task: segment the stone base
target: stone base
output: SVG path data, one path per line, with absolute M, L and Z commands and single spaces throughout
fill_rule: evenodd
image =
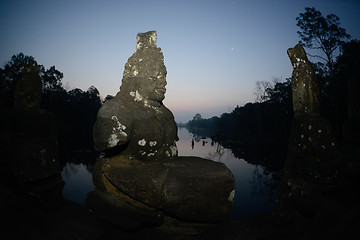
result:
M 235 182 L 233 176 L 228 168 L 223 164 L 196 157 L 179 157 L 178 160 L 170 160 L 161 162 L 157 161 L 141 161 L 134 159 L 129 160 L 126 156 L 119 155 L 117 156 L 98 160 L 93 169 L 93 180 L 97 190 L 113 194 L 120 200 L 129 203 L 135 207 L 159 209 L 167 215 L 186 221 L 195 222 L 214 222 L 222 220 L 232 214 L 233 208 L 233 200 L 235 192 Z

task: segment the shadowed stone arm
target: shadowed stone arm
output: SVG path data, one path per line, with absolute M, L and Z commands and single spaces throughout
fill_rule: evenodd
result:
M 124 144 L 128 142 L 130 133 L 131 125 L 131 121 L 128 119 L 121 118 L 121 109 L 114 109 L 114 103 L 113 105 L 110 99 L 109 102 L 105 103 L 99 111 L 98 116 L 93 128 L 94 140 L 95 149 L 99 151 L 104 151 Z

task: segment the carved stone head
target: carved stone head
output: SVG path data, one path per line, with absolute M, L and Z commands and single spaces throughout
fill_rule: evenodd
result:
M 125 65 L 121 89 L 121 90 L 126 92 L 121 94 L 130 94 L 132 97 L 140 99 L 147 99 L 151 101 L 160 102 L 165 98 L 166 87 L 166 76 L 167 72 L 164 63 L 164 57 L 160 48 L 157 48 L 156 43 L 157 36 L 155 31 L 151 31 L 146 33 L 139 33 L 137 36 L 136 52 L 130 57 Z

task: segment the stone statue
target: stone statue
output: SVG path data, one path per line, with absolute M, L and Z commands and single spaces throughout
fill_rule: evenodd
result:
M 292 87 L 293 107 L 295 115 L 303 113 L 319 114 L 319 92 L 316 79 L 314 70 L 311 64 L 308 60 L 305 52 L 303 48 L 299 43 L 293 48 L 288 49 L 287 52 L 293 67 L 292 78 Z
M 114 98 L 105 102 L 99 111 L 94 128 L 94 141 L 96 149 L 105 153 L 105 157 L 98 160 L 93 169 L 93 180 L 96 190 L 87 196 L 87 203 L 95 214 L 123 227 L 133 229 L 148 223 L 159 225 L 166 229 L 174 222 L 192 222 L 202 223 L 222 220 L 232 213 L 235 190 L 235 185 L 233 176 L 229 169 L 223 164 L 195 157 L 178 157 L 176 142 L 178 138 L 173 113 L 162 104 L 166 90 L 166 71 L 163 54 L 156 44 L 157 35 L 155 31 L 144 33 L 138 33 L 137 38 L 136 52 L 130 57 L 126 63 L 120 90 Z
M 138 34 L 136 51 L 129 59 L 125 66 L 122 84 L 120 90 L 115 98 L 107 101 L 99 111 L 97 120 L 94 127 L 94 141 L 96 149 L 100 151 L 107 150 L 126 145 L 121 154 L 130 158 L 156 160 L 166 159 L 177 156 L 177 148 L 175 143 L 178 139 L 177 134 L 177 129 L 173 115 L 170 110 L 163 105 L 162 101 L 165 97 L 166 76 L 167 72 L 164 63 L 164 58 L 160 48 L 156 48 L 156 32 L 149 32 L 142 34 Z
M 287 224 L 292 224 L 295 226 L 301 222 L 306 224 L 312 221 L 312 217 L 320 213 L 321 202 L 325 200 L 326 196 L 321 194 L 332 188 L 337 181 L 339 165 L 336 156 L 336 143 L 332 126 L 328 121 L 320 116 L 319 109 L 319 91 L 317 87 L 317 80 L 311 64 L 307 59 L 305 51 L 301 45 L 297 44 L 294 48 L 288 49 L 287 52 L 293 67 L 292 80 L 292 90 L 294 114 L 289 142 L 287 159 L 286 159 L 283 173 L 283 177 L 278 187 L 277 196 L 277 200 L 274 209 L 275 220 Z

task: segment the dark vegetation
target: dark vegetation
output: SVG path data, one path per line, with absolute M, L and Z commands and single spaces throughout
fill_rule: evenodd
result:
M 44 66 L 38 64 L 32 56 L 27 56 L 20 52 L 19 54 L 12 56 L 11 60 L 5 65 L 4 69 L 0 68 L 1 86 L 1 104 L 4 109 L 13 107 L 13 103 L 15 87 L 18 81 L 21 77 L 26 66 L 32 65 L 37 73 L 42 79 L 42 89 L 41 108 L 48 110 L 56 115 L 57 120 L 59 144 L 61 159 L 65 159 L 63 155 L 68 155 L 80 150 L 93 148 L 92 135 L 92 127 L 96 119 L 97 113 L 101 105 L 101 101 L 99 91 L 93 86 L 89 87 L 86 91 L 77 88 L 67 91 L 63 88 L 62 83 L 63 74 L 53 66 L 46 70 Z
M 287 78 L 285 82 L 257 82 L 255 93 L 257 98 L 255 103 L 248 103 L 241 107 L 237 106 L 231 113 L 224 113 L 219 117 L 213 117 L 209 119 L 203 119 L 200 114 L 196 114 L 186 125 L 192 133 L 213 138 L 233 150 L 237 157 L 247 156 L 245 160 L 277 168 L 282 166 L 286 156 L 291 124 L 293 115 L 292 102 L 291 78 Z M 325 17 L 314 8 L 305 8 L 305 13 L 301 13 L 296 19 L 299 30 L 300 43 L 308 49 L 308 55 L 313 64 L 318 80 L 321 97 L 320 101 L 321 107 L 320 111 L 322 116 L 329 120 L 334 128 L 337 140 L 340 145 L 344 142 L 342 132 L 344 123 L 348 117 L 347 107 L 348 97 L 348 82 L 350 77 L 355 76 L 360 59 L 360 41 L 352 39 L 340 25 L 339 19 L 334 13 Z

